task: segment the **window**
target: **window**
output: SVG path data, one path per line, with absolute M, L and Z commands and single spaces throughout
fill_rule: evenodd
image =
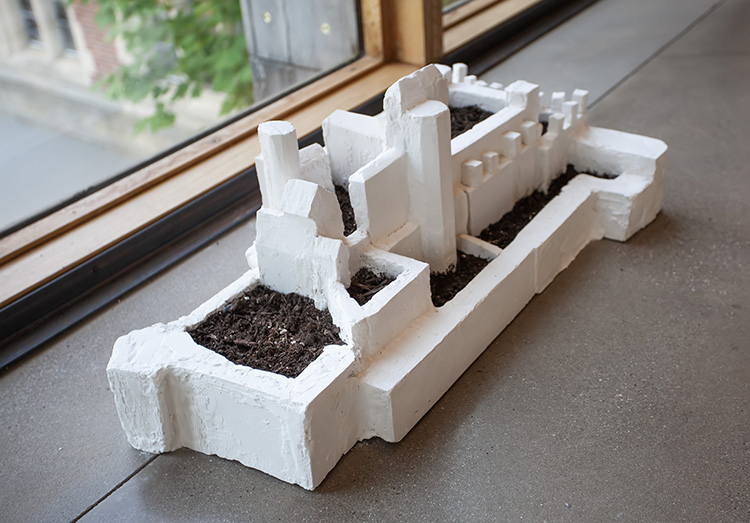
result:
M 254 111 L 238 110 L 228 121 L 213 129 L 217 118 L 174 140 L 175 127 L 170 128 L 174 141 L 188 139 L 180 146 L 169 149 L 169 142 L 159 142 L 150 134 L 131 135 L 123 144 L 129 148 L 143 142 L 166 150 L 84 197 L 62 203 L 56 211 L 14 228 L 0 238 L 0 340 L 37 318 L 42 318 L 95 285 L 117 276 L 129 264 L 146 257 L 148 251 L 138 251 L 168 243 L 184 226 L 199 223 L 251 192 L 253 175 L 248 170 L 259 150 L 256 132 L 259 123 L 271 119 L 291 120 L 301 138 L 319 128 L 321 121 L 336 109 L 352 109 L 380 94 L 397 79 L 427 63 L 438 61 L 456 42 L 469 41 L 540 0 L 475 0 L 443 14 L 442 3 L 435 0 L 352 0 L 359 21 L 356 39 L 337 37 L 337 59 L 349 62 L 331 72 L 319 73 L 330 66 L 313 61 L 320 57 L 310 49 L 309 59 L 288 63 L 300 69 L 312 69 L 306 84 L 282 98 L 272 99 Z M 70 4 L 66 18 L 77 51 L 78 74 L 85 77 L 76 93 L 91 93 L 88 86 L 116 71 L 120 64 L 133 65 L 138 58 L 123 36 L 108 41 L 105 31 L 96 23 L 97 7 L 126 0 L 94 0 Z M 234 17 L 217 20 L 219 46 L 236 45 L 225 34 L 284 30 L 272 24 L 285 14 L 255 9 L 253 0 L 243 0 L 244 3 L 219 2 L 228 9 L 236 9 Z M 169 23 L 150 26 L 141 38 L 151 39 L 152 50 L 166 42 L 171 52 L 142 55 L 170 72 L 155 89 L 146 94 L 163 96 L 180 90 L 185 77 L 171 74 L 170 61 L 181 59 L 174 38 L 197 36 L 200 29 L 168 31 Z M 350 20 L 340 25 L 351 27 L 351 11 L 341 10 L 333 14 L 341 18 L 315 18 L 316 12 L 305 11 L 306 30 L 324 45 L 327 38 L 339 34 L 336 19 Z M 37 107 L 51 94 L 48 72 L 36 66 L 23 72 L 35 79 L 29 85 L 45 87 L 33 99 Z M 188 97 L 185 102 L 199 101 L 224 82 L 236 82 L 236 75 L 201 84 L 198 99 Z M 446 16 L 473 5 L 483 6 L 444 31 Z M 202 40 L 196 43 L 200 58 L 215 62 L 219 54 Z M 0 51 L 0 67 L 16 67 L 20 55 Z M 178 8 L 147 21 L 166 22 L 183 16 Z M 107 160 L 99 173 L 111 178 L 112 161 Z M 260 49 L 265 42 L 241 43 L 246 50 Z M 212 2 L 179 3 L 200 10 Z M 201 201 L 218 202 L 210 213 Z M 73 121 L 73 128 L 89 116 L 80 114 Z M 281 34 L 293 39 L 301 29 Z M 260 63 L 279 57 L 259 55 Z M 184 89 L 190 94 L 197 84 L 194 82 Z M 223 98 L 213 97 L 211 102 L 220 106 Z M 41 113 L 45 118 L 54 118 L 48 110 Z M 0 97 L 0 110 L 9 110 Z M 53 164 L 55 169 L 63 168 L 61 161 Z M 196 23 L 182 18 L 179 23 Z
M 61 40 L 63 49 L 66 53 L 75 55 L 76 49 L 71 29 L 67 11 L 63 1 L 59 0 L 55 0 L 53 3 L 57 26 Z
M 20 10 L 23 21 L 26 36 L 29 44 L 33 46 L 41 47 L 43 44 L 40 35 L 35 15 L 31 5 L 30 0 L 19 0 Z
M 68 9 L 64 0 L 42 0 L 36 3 L 29 0 L 16 0 L 19 17 L 8 16 L 7 24 L 11 24 L 14 17 L 22 24 L 25 37 L 24 44 L 36 49 L 44 50 L 54 56 L 63 52 L 69 55 L 75 55 L 76 47 L 68 14 Z M 0 24 L 0 31 L 10 33 L 4 36 L 12 38 L 12 32 L 6 24 L 5 28 Z

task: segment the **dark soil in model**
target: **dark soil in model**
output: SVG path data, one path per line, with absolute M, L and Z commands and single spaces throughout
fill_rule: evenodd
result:
M 224 356 L 234 363 L 280 374 L 292 378 L 296 377 L 321 354 L 326 345 L 343 344 L 329 312 L 316 309 L 312 300 L 296 294 L 283 294 L 258 285 L 210 315 L 202 322 L 187 331 L 195 342 Z M 569 164 L 567 170 L 554 180 L 546 193 L 538 190 L 517 202 L 512 210 L 482 231 L 480 238 L 502 248 L 507 247 L 521 230 L 556 196 L 569 181 L 581 172 Z M 458 251 L 456 268 L 444 273 L 431 273 L 430 280 L 433 305 L 440 307 L 452 299 L 488 264 L 488 260 Z M 348 292 L 360 305 L 364 305 L 378 292 L 395 279 L 363 267 L 352 278 Z M 491 114 L 474 106 L 451 109 L 452 133 L 454 138 Z M 336 193 L 342 212 L 347 236 L 356 230 L 356 222 L 347 189 L 336 185 Z M 613 179 L 618 175 L 585 173 L 605 179 Z
M 357 227 L 353 208 L 351 204 L 350 196 L 347 189 L 340 185 L 335 185 L 335 193 L 342 213 L 342 217 L 344 224 L 344 235 L 348 236 L 355 231 Z
M 280 374 L 292 378 L 296 377 L 314 360 L 319 356 L 327 345 L 343 344 L 338 334 L 339 330 L 333 323 L 329 312 L 318 310 L 311 299 L 295 294 L 283 294 L 258 285 L 224 306 L 222 310 L 214 312 L 199 324 L 188 330 L 195 342 L 222 355 L 234 363 Z
M 618 175 L 602 174 L 593 172 L 587 173 L 578 170 L 572 165 L 568 165 L 566 171 L 553 180 L 547 192 L 536 190 L 530 195 L 518 201 L 510 212 L 506 213 L 499 221 L 489 225 L 480 234 L 480 238 L 501 248 L 507 247 L 517 235 L 541 210 L 546 204 L 559 194 L 564 186 L 578 174 L 583 173 L 606 179 L 613 179 Z
M 456 137 L 465 132 L 481 121 L 493 115 L 494 113 L 486 111 L 475 105 L 462 107 L 450 107 L 451 121 L 451 139 Z
M 395 279 L 383 274 L 377 274 L 367 268 L 362 268 L 351 278 L 351 283 L 347 290 L 350 296 L 356 300 L 360 306 L 366 303 L 378 292 L 395 280 Z
M 442 273 L 431 273 L 430 278 L 432 301 L 436 307 L 440 307 L 455 297 L 489 262 L 488 260 L 459 251 L 457 253 L 457 262 L 454 270 Z

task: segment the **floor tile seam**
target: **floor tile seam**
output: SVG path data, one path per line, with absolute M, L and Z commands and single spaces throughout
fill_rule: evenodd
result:
M 145 462 L 138 467 L 136 469 L 123 479 L 109 491 L 88 507 L 71 521 L 74 523 L 80 520 L 108 498 L 142 471 L 159 457 L 159 455 L 153 455 Z
M 592 109 L 600 102 L 624 83 L 635 75 L 679 41 L 708 17 L 725 4 L 729 0 L 719 0 L 699 16 L 679 33 L 644 60 L 592 102 L 588 105 L 588 109 Z

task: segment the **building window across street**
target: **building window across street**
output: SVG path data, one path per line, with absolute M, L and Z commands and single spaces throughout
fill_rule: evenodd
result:
M 43 47 L 43 44 L 36 18 L 35 14 L 32 8 L 30 0 L 19 0 L 19 7 L 24 24 L 24 28 L 29 45 L 36 47 Z
M 76 49 L 67 10 L 63 1 L 59 0 L 55 0 L 53 3 L 56 22 L 60 37 L 63 49 L 66 54 L 71 54 L 75 55 Z

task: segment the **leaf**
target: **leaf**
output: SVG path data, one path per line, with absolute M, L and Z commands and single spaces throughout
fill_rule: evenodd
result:
M 137 122 L 133 133 L 138 134 L 148 129 L 153 132 L 174 124 L 176 116 L 172 106 L 176 101 L 189 96 L 195 98 L 201 96 L 204 88 L 226 93 L 220 109 L 220 115 L 253 103 L 252 77 L 244 33 L 242 28 L 240 3 L 236 0 L 204 0 L 184 3 L 171 0 L 97 0 L 98 11 L 95 19 L 107 31 L 109 40 L 122 40 L 128 55 L 128 62 L 95 84 L 93 88 L 104 91 L 111 99 L 125 99 L 135 102 L 151 101 L 154 105 L 153 114 Z M 81 0 L 86 4 L 92 0 Z

